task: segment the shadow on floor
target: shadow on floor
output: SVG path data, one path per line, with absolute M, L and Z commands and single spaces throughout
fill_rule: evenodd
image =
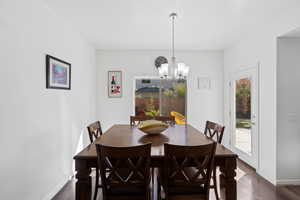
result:
M 293 200 L 300 199 L 300 186 L 286 186 L 276 187 L 258 175 L 253 169 L 242 162 L 238 161 L 237 180 L 237 192 L 238 200 Z M 66 184 L 62 189 L 52 200 L 75 200 L 75 178 Z M 211 189 L 210 199 L 215 200 L 214 192 Z M 101 189 L 98 193 L 98 200 L 102 200 L 101 193 Z M 221 198 L 224 199 L 224 191 L 221 191 Z M 153 200 L 156 199 L 156 194 L 153 198 Z M 94 177 L 92 174 L 93 178 L 93 185 L 94 183 Z

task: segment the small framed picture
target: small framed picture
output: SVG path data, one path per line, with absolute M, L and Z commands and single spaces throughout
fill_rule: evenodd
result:
M 49 55 L 46 55 L 46 88 L 55 89 L 61 89 L 70 90 L 71 88 L 71 64 L 62 60 Z
M 108 97 L 113 98 L 121 98 L 122 96 L 122 72 L 120 71 L 108 71 Z

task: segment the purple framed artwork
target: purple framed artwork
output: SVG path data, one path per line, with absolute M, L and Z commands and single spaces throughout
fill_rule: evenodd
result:
M 62 60 L 49 55 L 46 55 L 46 88 L 55 89 L 61 89 L 70 90 L 71 88 L 71 64 Z
M 108 71 L 108 97 L 113 98 L 121 98 L 122 96 L 122 72 L 120 71 Z

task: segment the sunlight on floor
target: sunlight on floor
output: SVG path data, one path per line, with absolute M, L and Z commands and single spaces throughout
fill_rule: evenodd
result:
M 250 155 L 251 155 L 252 151 L 251 150 L 251 129 L 241 128 L 237 128 L 236 131 L 236 147 L 242 151 Z
M 242 177 L 246 175 L 246 172 L 245 172 L 239 168 L 237 168 L 236 173 L 237 173 L 236 178 L 237 181 L 241 179 Z

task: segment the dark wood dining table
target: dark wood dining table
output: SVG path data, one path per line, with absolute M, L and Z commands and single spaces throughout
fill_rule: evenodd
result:
M 91 200 L 91 169 L 96 167 L 97 161 L 96 149 L 94 143 L 97 143 L 109 146 L 123 147 L 134 146 L 152 142 L 151 153 L 151 163 L 152 167 L 158 167 L 162 166 L 164 154 L 163 144 L 166 143 L 181 145 L 189 145 L 189 146 L 206 144 L 212 141 L 204 135 L 204 134 L 190 125 L 177 125 L 171 126 L 161 134 L 153 136 L 146 135 L 135 127 L 128 125 L 114 125 L 95 141 L 84 149 L 81 152 L 74 156 L 77 182 L 76 183 L 76 200 Z M 237 200 L 237 192 L 235 176 L 236 176 L 237 160 L 238 156 L 234 153 L 222 145 L 218 143 L 216 152 L 215 161 L 216 166 L 219 166 L 220 172 L 220 187 L 225 189 L 225 194 L 226 200 Z

